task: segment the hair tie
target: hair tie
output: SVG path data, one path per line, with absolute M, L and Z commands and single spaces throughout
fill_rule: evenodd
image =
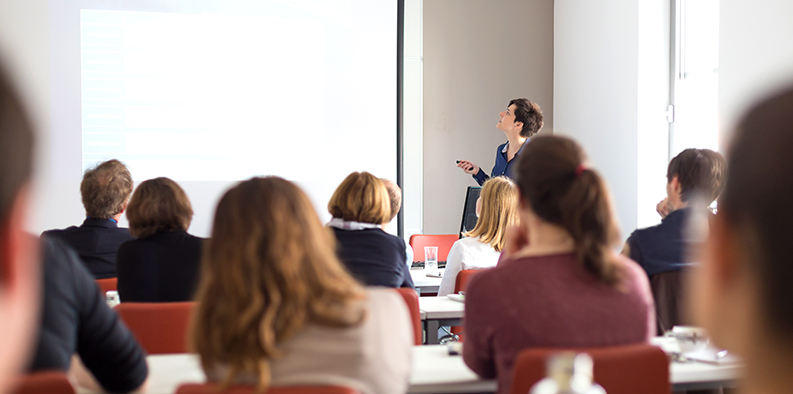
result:
M 587 169 L 585 165 L 582 163 L 578 165 L 575 170 L 575 174 L 576 178 L 580 178 L 582 173 Z

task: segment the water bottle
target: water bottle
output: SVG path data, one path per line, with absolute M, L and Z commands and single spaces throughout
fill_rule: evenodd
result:
M 592 382 L 592 376 L 593 362 L 591 357 L 586 353 L 577 354 L 570 352 L 566 352 L 553 355 L 549 357 L 546 364 L 547 372 L 547 377 L 536 383 L 530 390 L 529 394 L 606 394 L 606 391 L 599 385 Z

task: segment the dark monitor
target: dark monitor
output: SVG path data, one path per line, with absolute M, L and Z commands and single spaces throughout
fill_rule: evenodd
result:
M 478 219 L 476 215 L 476 204 L 481 192 L 481 187 L 477 186 L 469 186 L 466 192 L 466 196 L 463 211 L 459 236 L 462 238 L 462 233 L 473 230 L 477 223 Z

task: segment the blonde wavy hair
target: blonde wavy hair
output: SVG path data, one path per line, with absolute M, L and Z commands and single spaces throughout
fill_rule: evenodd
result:
M 365 290 L 348 273 L 336 257 L 334 235 L 322 225 L 307 196 L 291 182 L 275 177 L 250 179 L 227 191 L 217 205 L 211 237 L 206 241 L 203 253 L 201 278 L 197 296 L 198 306 L 193 318 L 190 342 L 200 356 L 204 371 L 228 371 L 220 380 L 224 388 L 241 375 L 255 377 L 261 392 L 266 391 L 272 381 L 270 363 L 284 354 L 277 345 L 293 336 L 308 323 L 341 328 L 359 325 L 365 317 Z
M 333 193 L 328 205 L 328 211 L 335 218 L 340 218 L 346 221 L 354 221 L 363 223 L 380 224 L 391 222 L 391 204 L 387 188 L 382 180 L 367 172 L 353 172 L 345 178 Z
M 518 224 L 518 193 L 516 184 L 508 178 L 500 176 L 489 179 L 484 185 L 480 195 L 481 202 L 480 215 L 476 225 L 472 231 L 462 234 L 467 237 L 478 237 L 481 242 L 488 244 L 499 252 L 504 248 L 506 228 Z

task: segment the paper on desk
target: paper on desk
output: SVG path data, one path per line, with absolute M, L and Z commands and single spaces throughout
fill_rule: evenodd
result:
M 728 354 L 721 358 L 717 358 L 716 353 L 721 350 L 711 346 L 708 346 L 703 349 L 682 354 L 687 358 L 696 361 L 705 363 L 721 365 L 738 364 L 742 363 L 742 360 L 738 357 L 732 354 Z

